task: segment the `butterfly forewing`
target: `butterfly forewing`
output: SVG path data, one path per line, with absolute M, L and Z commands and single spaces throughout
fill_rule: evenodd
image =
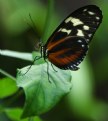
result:
M 62 69 L 68 69 L 77 70 L 77 66 L 83 59 L 87 51 L 89 42 L 90 42 L 93 36 L 100 24 L 102 20 L 102 13 L 100 9 L 97 6 L 93 5 L 89 5 L 78 9 L 69 15 L 57 28 L 48 40 L 46 44 L 45 45 L 45 50 L 46 50 L 48 54 L 48 58 L 50 61 L 52 63 L 58 67 Z

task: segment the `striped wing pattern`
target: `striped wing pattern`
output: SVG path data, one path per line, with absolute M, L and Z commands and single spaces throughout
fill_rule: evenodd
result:
M 45 47 L 45 52 L 47 53 L 47 57 L 51 63 L 60 68 L 63 69 L 77 70 L 78 69 L 77 65 L 78 66 L 84 58 L 87 52 L 89 44 L 94 34 L 102 21 L 102 13 L 98 6 L 93 5 L 89 5 L 78 9 L 69 15 L 57 28 L 48 40 L 44 47 Z M 44 53 L 44 58 L 46 58 L 46 56 Z

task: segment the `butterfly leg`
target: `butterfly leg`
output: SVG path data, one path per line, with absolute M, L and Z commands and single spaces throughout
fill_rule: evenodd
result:
M 52 83 L 50 79 L 51 75 L 50 77 L 49 70 L 49 65 L 48 61 L 45 60 L 45 61 L 47 64 L 47 68 L 48 80 L 51 84 Z M 56 87 L 56 83 L 52 80 L 55 85 Z M 52 67 L 54 70 L 53 64 Z M 55 71 L 57 72 L 56 69 Z
M 30 69 L 36 60 L 40 60 L 38 59 L 42 58 L 42 56 L 36 56 L 33 61 L 31 65 L 27 68 L 27 71 L 22 75 L 25 75 Z
M 51 84 L 51 82 L 49 78 L 49 70 L 48 72 L 49 68 L 49 64 L 48 61 L 45 60 L 45 61 L 47 64 L 47 72 L 48 76 L 48 80 Z
M 51 64 L 51 65 L 54 71 L 57 72 L 54 67 L 52 63 Z

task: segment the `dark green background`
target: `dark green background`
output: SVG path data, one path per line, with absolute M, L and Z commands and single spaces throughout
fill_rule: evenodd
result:
M 89 50 L 88 55 L 84 61 L 81 65 L 81 69 L 77 72 L 72 72 L 73 82 L 73 86 L 71 92 L 63 99 L 62 99 L 60 103 L 50 111 L 40 117 L 42 121 L 108 121 L 108 64 L 108 34 L 107 36 L 108 28 L 108 1 L 106 0 L 55 0 L 54 11 L 51 16 L 51 21 L 45 42 L 53 31 L 66 16 L 74 10 L 84 5 L 93 4 L 98 5 L 102 9 L 103 13 L 103 21 L 101 25 L 95 35 L 90 45 L 90 49 Z M 10 50 L 22 52 L 32 52 L 36 47 L 37 42 L 39 41 L 39 37 L 41 37 L 43 32 L 48 2 L 47 0 L 0 0 L 0 49 L 5 50 Z M 1 56 L 0 54 L 0 69 L 2 69 L 14 76 L 16 76 L 16 69 L 21 68 L 30 64 L 32 64 L 28 61 L 25 61 L 9 57 Z M 0 121 L 15 121 L 10 118 L 12 116 L 6 115 L 9 113 L 1 113 L 0 117 Z M 29 15 L 30 13 L 36 26 L 34 31 Z M 0 75 L 1 80 L 6 76 Z M 23 95 L 20 99 L 21 102 L 23 102 Z M 15 105 L 20 104 L 19 100 Z M 9 88 L 6 86 L 6 91 Z M 35 119 L 36 121 L 41 120 L 39 119 Z M 2 91 L 0 88 L 0 94 Z M 16 115 L 17 117 L 17 112 Z

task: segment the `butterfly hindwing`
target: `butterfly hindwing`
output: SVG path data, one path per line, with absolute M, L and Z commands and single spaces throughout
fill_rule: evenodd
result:
M 78 70 L 76 69 L 78 69 L 77 65 L 79 65 L 81 61 L 82 61 L 85 56 L 88 49 L 88 45 L 85 40 L 84 38 L 80 37 L 69 36 L 69 37 L 64 38 L 66 39 L 62 39 L 58 41 L 62 43 L 56 43 L 55 46 L 51 47 L 48 52 L 49 53 L 48 57 L 49 61 L 53 63 L 56 66 L 62 69 Z
M 44 47 L 45 48 L 44 57 L 45 58 L 47 57 L 49 61 L 55 65 L 56 66 L 62 69 L 67 69 L 76 70 L 79 68 L 77 67 L 83 59 L 86 54 L 87 50 L 88 50 L 88 46 L 94 34 L 102 21 L 102 13 L 98 6 L 93 5 L 89 5 L 78 9 L 69 15 L 56 29 L 48 40 Z

